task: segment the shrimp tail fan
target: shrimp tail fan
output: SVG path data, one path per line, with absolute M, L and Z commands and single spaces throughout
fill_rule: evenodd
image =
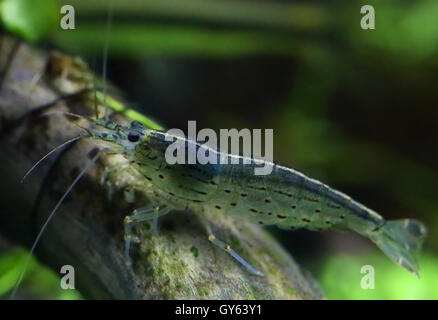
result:
M 427 228 L 422 222 L 412 219 L 405 219 L 401 220 L 397 220 L 387 221 L 385 225 L 379 229 L 371 232 L 368 235 L 371 240 L 392 260 L 399 265 L 414 275 L 419 278 L 418 270 L 419 268 L 417 262 L 411 253 L 420 251 L 424 240 L 427 234 Z

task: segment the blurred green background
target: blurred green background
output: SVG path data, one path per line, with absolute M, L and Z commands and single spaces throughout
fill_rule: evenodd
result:
M 293 1 L 137 0 L 112 1 L 96 0 L 55 1 L 0 0 L 2 28 L 42 47 L 59 49 L 86 59 L 97 73 L 102 73 L 103 44 L 108 40 L 108 76 L 111 82 L 120 88 L 131 105 L 169 127 L 187 128 L 187 120 L 196 120 L 198 128 L 274 128 L 274 159 L 341 190 L 390 219 L 409 217 L 423 220 L 430 229 L 424 251 L 419 258 L 421 280 L 416 279 L 390 261 L 369 242 L 353 234 L 318 233 L 305 231 L 284 232 L 275 228 L 269 228 L 301 264 L 317 278 L 328 299 L 438 299 L 438 215 L 438 108 L 436 99 L 438 70 L 438 0 Z M 79 293 L 60 290 L 57 275 L 34 261 L 23 286 L 28 297 L 72 299 L 81 297 Z M 25 251 L 0 242 L 0 295 L 9 291 L 15 280 Z M 76 30 L 60 30 L 60 6 L 72 3 L 76 12 Z M 376 30 L 362 30 L 360 8 L 364 4 L 374 5 L 376 17 Z M 376 277 L 374 290 L 363 290 L 360 286 L 362 265 L 374 265 Z M 112 25 L 106 24 L 109 11 L 112 16 Z

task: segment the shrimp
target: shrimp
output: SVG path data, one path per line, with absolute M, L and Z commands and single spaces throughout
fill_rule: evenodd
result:
M 351 230 L 371 240 L 393 261 L 418 277 L 418 265 L 410 251 L 420 251 L 427 232 L 426 226 L 419 221 L 411 219 L 388 221 L 374 211 L 359 203 L 347 195 L 336 190 L 295 170 L 263 160 L 234 155 L 211 148 L 189 139 L 162 131 L 146 128 L 139 121 L 134 121 L 128 126 L 121 126 L 110 121 L 99 121 L 98 124 L 105 127 L 110 132 L 91 132 L 91 138 L 109 143 L 114 147 L 108 147 L 111 151 L 122 155 L 143 178 L 145 187 L 152 186 L 154 190 L 150 207 L 135 210 L 131 216 L 127 216 L 124 223 L 125 231 L 125 254 L 128 259 L 131 241 L 138 240 L 132 233 L 132 224 L 137 222 L 151 220 L 175 210 L 190 210 L 201 213 L 213 210 L 240 219 L 245 219 L 261 225 L 275 225 L 284 229 L 306 228 L 313 231 L 334 230 Z M 167 164 L 165 157 L 165 151 L 170 144 L 178 140 L 187 148 L 206 148 L 219 160 L 214 164 Z M 215 237 L 210 227 L 206 226 L 209 240 L 226 251 L 253 273 L 257 275 L 263 274 L 243 259 L 228 245 Z M 254 175 L 254 168 L 259 166 L 272 166 L 272 173 L 264 176 Z M 225 164 L 219 158 L 238 158 L 238 163 L 229 161 Z

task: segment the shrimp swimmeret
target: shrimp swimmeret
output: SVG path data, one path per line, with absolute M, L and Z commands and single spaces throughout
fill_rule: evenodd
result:
M 274 225 L 288 229 L 305 228 L 316 231 L 331 230 L 352 230 L 371 240 L 392 260 L 418 277 L 418 266 L 410 251 L 419 251 L 427 232 L 425 225 L 417 220 L 409 219 L 387 221 L 377 213 L 340 192 L 333 189 L 292 169 L 262 160 L 256 159 L 246 162 L 243 157 L 224 153 L 209 148 L 218 158 L 215 164 L 167 164 L 165 157 L 166 148 L 178 138 L 186 147 L 207 148 L 203 145 L 180 136 L 171 136 L 167 132 L 145 128 L 139 121 L 133 121 L 130 126 L 124 127 L 109 121 L 97 120 L 97 124 L 106 128 L 109 132 L 90 132 L 91 138 L 109 142 L 115 147 L 108 147 L 113 152 L 123 155 L 143 178 L 144 183 L 154 187 L 152 203 L 150 207 L 135 210 L 133 214 L 125 218 L 125 253 L 128 258 L 131 240 L 136 240 L 131 231 L 132 224 L 136 222 L 150 220 L 166 214 L 173 210 L 183 210 L 190 209 L 197 213 L 212 210 L 241 219 L 246 219 L 262 225 Z M 208 226 L 209 240 L 228 252 L 254 274 L 262 274 L 242 258 L 229 246 L 215 237 Z M 263 176 L 254 174 L 254 168 L 261 166 L 273 166 L 272 174 Z M 225 163 L 218 160 L 222 158 L 239 157 L 239 164 Z

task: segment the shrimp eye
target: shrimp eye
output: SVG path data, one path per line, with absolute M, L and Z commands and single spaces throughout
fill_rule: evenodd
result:
M 143 128 L 143 124 L 140 122 L 135 120 L 131 122 L 131 127 L 134 128 Z
M 140 136 L 140 134 L 135 132 L 130 132 L 128 135 L 128 140 L 131 142 L 137 142 L 139 140 Z

